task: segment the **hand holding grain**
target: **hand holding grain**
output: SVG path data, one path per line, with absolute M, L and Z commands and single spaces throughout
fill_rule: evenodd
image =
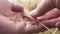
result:
M 59 21 L 60 23 L 60 1 L 59 3 L 60 0 L 41 0 L 39 4 L 37 5 L 36 9 L 31 12 L 31 16 L 37 18 L 37 20 L 38 20 L 42 23 L 51 28 L 52 27 L 56 27 L 60 29 L 59 25 L 60 25 Z

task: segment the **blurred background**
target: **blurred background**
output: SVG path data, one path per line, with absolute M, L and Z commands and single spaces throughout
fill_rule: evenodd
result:
M 24 7 L 24 11 L 29 14 L 30 12 L 30 11 L 34 10 L 39 3 L 40 2 L 42 1 L 40 0 L 8 0 L 11 2 L 15 4 L 22 5 Z M 60 31 L 56 28 L 49 29 L 47 26 L 47 31 L 36 33 L 31 33 L 34 34 L 60 34 Z
M 10 2 L 20 5 L 20 4 L 24 6 L 24 8 L 29 10 L 30 11 L 36 8 L 37 4 L 41 1 L 39 0 L 9 0 Z

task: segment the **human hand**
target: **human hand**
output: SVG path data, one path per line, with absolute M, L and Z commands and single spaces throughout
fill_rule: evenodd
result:
M 37 6 L 32 12 L 31 10 L 31 15 L 32 17 L 36 17 L 44 15 L 44 14 L 52 9 L 56 8 L 60 9 L 60 3 L 59 5 L 60 1 L 59 3 L 60 0 L 40 0 L 40 2 Z
M 46 26 L 51 28 L 52 27 L 56 27 L 60 29 L 59 24 L 60 26 L 60 24 L 56 22 L 59 22 L 59 18 L 60 14 L 59 15 L 60 11 L 59 8 L 60 10 L 60 6 L 59 2 L 60 0 L 41 0 L 39 4 L 37 6 L 35 10 L 31 11 L 31 16 L 37 18 L 37 20 L 38 20 L 42 23 L 46 25 Z
M 36 21 L 33 21 L 33 19 L 30 19 L 31 18 L 25 17 L 22 15 L 23 14 L 23 11 L 24 10 L 22 6 L 18 6 L 18 5 L 13 4 L 9 2 L 7 0 L 0 0 L 1 3 L 3 3 L 3 4 L 0 4 L 1 5 L 1 10 L 0 10 L 0 18 L 1 20 L 0 20 L 0 32 L 1 34 L 31 34 L 31 33 L 40 32 L 46 30 L 46 28 L 39 23 L 39 24 L 38 23 L 34 25 L 31 25 L 37 22 Z M 47 22 L 48 21 L 40 22 L 49 27 L 50 26 L 50 27 L 55 26 L 55 22 L 54 22 L 55 20 L 52 20 L 53 21 L 52 23 L 47 23 L 50 22 L 50 20 Z M 49 25 L 49 26 L 45 24 L 52 24 L 51 26 Z M 24 22 L 27 21 L 28 23 Z M 5 7 L 4 5 L 6 5 Z M 17 11 L 19 11 L 17 12 Z M 57 11 L 57 12 L 59 12 Z M 19 13 L 18 13 L 19 12 Z M 22 14 L 21 13 L 22 13 Z M 47 20 L 47 19 L 46 19 Z M 54 24 L 53 24 L 54 23 Z
M 37 24 L 36 25 L 31 25 L 37 21 L 33 21 L 33 19 L 31 19 L 22 15 L 23 14 L 23 10 L 25 9 L 21 6 L 9 2 L 8 0 L 0 0 L 0 34 L 31 34 L 31 33 L 38 32 L 38 31 L 42 31 L 45 28 L 39 24 L 37 25 Z M 25 21 L 27 21 L 25 22 Z M 26 22 L 28 22 L 26 23 Z M 38 26 L 39 25 L 39 26 Z M 41 27 L 40 27 L 41 26 Z
M 17 33 L 19 29 L 18 29 L 19 27 L 17 26 L 17 24 L 14 23 L 14 21 L 11 20 L 11 16 L 13 16 L 18 10 L 19 12 L 23 12 L 23 7 L 9 2 L 8 0 L 0 0 L 0 34 L 19 34 Z M 21 26 L 22 29 L 24 26 L 23 26 L 24 23 L 23 22 L 21 24 L 18 24 L 19 25 Z M 20 15 L 21 16 L 21 15 Z M 22 25 L 21 25 L 22 24 Z

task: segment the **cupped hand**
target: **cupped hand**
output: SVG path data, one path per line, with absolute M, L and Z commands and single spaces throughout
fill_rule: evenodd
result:
M 7 0 L 0 0 L 0 34 L 30 34 L 36 32 L 43 31 L 44 27 L 43 26 L 39 24 L 37 25 L 38 24 L 32 25 L 33 24 L 37 22 L 32 19 L 26 16 L 22 15 L 23 13 L 24 8 L 23 7 L 12 3 Z
M 43 21 L 38 23 L 34 19 L 32 19 L 26 16 L 22 15 L 23 14 L 23 10 L 25 9 L 23 7 L 9 2 L 8 0 L 0 0 L 0 34 L 31 34 L 36 32 L 40 32 L 46 30 L 46 28 L 43 25 L 40 24 L 42 23 L 47 26 L 47 27 L 52 28 L 52 27 L 58 27 L 59 28 L 60 23 L 59 23 L 59 16 L 60 14 L 59 14 L 60 13 L 59 11 L 60 11 L 59 9 L 53 9 L 53 12 L 52 11 L 50 11 L 47 13 L 45 15 L 38 17 L 37 18 L 39 21 Z M 52 14 L 53 14 L 53 17 Z M 44 10 L 42 9 L 42 10 Z M 43 18 L 45 18 L 43 19 Z M 47 20 L 45 21 L 45 20 Z M 43 4 L 42 4 L 43 5 Z M 46 6 L 47 6 L 47 5 Z M 52 13 L 51 13 L 52 12 Z M 50 16 L 49 15 L 50 15 Z M 49 17 L 48 16 L 49 16 Z M 52 16 L 52 17 L 51 17 Z M 50 19 L 50 20 L 49 20 Z
M 13 15 L 18 11 L 19 12 L 23 12 L 24 8 L 21 6 L 11 3 L 7 0 L 0 0 L 0 34 L 18 34 L 19 28 L 23 30 L 22 28 L 24 28 L 24 23 L 23 22 L 18 24 L 19 23 L 15 23 L 14 20 L 11 20 Z M 20 14 L 20 18 L 21 20 L 21 16 Z M 22 25 L 21 26 L 21 24 L 22 24 Z M 19 27 L 19 25 L 20 25 L 20 26 Z

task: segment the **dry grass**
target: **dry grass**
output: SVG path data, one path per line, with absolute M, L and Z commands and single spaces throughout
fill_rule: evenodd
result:
M 55 28 L 51 28 L 53 29 L 49 29 L 53 32 L 48 31 L 37 33 L 38 34 L 60 34 L 60 31 Z

